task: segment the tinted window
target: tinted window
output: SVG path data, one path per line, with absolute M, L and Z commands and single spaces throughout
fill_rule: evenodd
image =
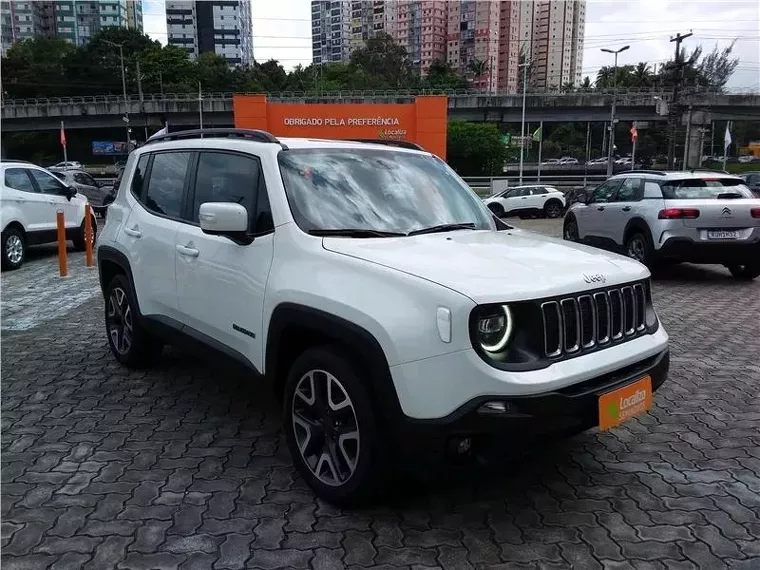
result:
M 626 202 L 637 201 L 643 198 L 641 188 L 642 188 L 641 179 L 637 178 L 626 178 L 621 185 L 617 192 L 615 200 L 621 202 Z
M 198 222 L 200 204 L 207 202 L 233 202 L 243 205 L 249 213 L 249 223 L 253 221 L 255 216 L 257 192 L 260 175 L 260 168 L 258 160 L 252 157 L 227 153 L 206 152 L 201 153 L 199 157 L 192 214 L 192 221 Z
M 544 188 L 534 188 L 532 192 L 533 195 L 543 195 L 548 193 L 546 189 Z
M 85 173 L 74 173 L 74 179 L 77 183 L 90 186 L 95 186 L 97 185 L 94 179 Z
M 620 180 L 615 180 L 606 182 L 600 186 L 595 189 L 592 194 L 592 202 L 596 203 L 600 203 L 608 202 L 613 193 L 617 189 L 620 184 Z
M 66 175 L 64 172 L 52 171 L 52 174 L 57 178 L 63 181 L 67 180 L 66 179 Z
M 53 176 L 45 172 L 38 170 L 30 170 L 30 172 L 37 183 L 42 193 L 53 194 L 60 194 L 65 188 L 64 184 Z
M 752 197 L 751 191 L 744 185 L 744 180 L 731 178 L 704 178 L 700 179 L 670 180 L 662 183 L 662 191 L 664 199 L 694 199 L 717 198 L 722 194 L 735 194 L 744 197 Z
M 150 154 L 146 154 L 141 156 L 136 167 L 132 180 L 131 189 L 134 195 L 142 200 L 145 183 L 145 176 L 148 165 Z M 117 179 L 114 186 L 117 190 L 125 171 L 123 170 L 118 173 Z
M 147 190 L 144 202 L 148 209 L 159 214 L 175 218 L 180 218 L 183 193 L 187 171 L 191 156 L 190 152 L 166 152 L 154 154 L 150 177 L 147 184 Z
M 7 187 L 18 190 L 28 192 L 35 192 L 35 189 L 27 173 L 27 170 L 18 168 L 10 168 L 5 171 L 4 183 Z

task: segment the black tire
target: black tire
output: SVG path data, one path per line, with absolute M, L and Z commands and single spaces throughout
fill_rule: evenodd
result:
M 549 200 L 544 207 L 544 213 L 547 218 L 559 218 L 562 214 L 562 204 L 557 200 Z
M 492 203 L 488 205 L 488 207 L 494 215 L 495 215 L 500 218 L 504 216 L 505 214 L 503 206 L 497 203 Z
M 370 501 L 380 488 L 385 476 L 385 455 L 369 393 L 362 380 L 359 367 L 337 347 L 323 346 L 308 349 L 299 356 L 289 370 L 283 397 L 283 423 L 287 441 L 295 466 L 318 497 L 339 507 L 356 507 Z M 336 403 L 344 405 L 342 410 L 332 410 L 326 389 L 329 382 L 332 391 L 346 397 Z M 351 409 L 346 409 L 346 398 Z M 325 385 L 324 392 L 318 387 Z
M 751 263 L 747 264 L 739 264 L 729 265 L 728 268 L 734 278 L 738 280 L 753 280 L 759 276 L 760 276 L 760 263 Z
M 640 262 L 649 267 L 654 266 L 654 249 L 651 240 L 647 234 L 641 231 L 636 230 L 629 234 L 625 241 L 624 248 L 625 255 Z
M 158 359 L 163 348 L 163 343 L 148 332 L 142 324 L 134 293 L 126 276 L 122 274 L 117 274 L 108 285 L 105 291 L 105 317 L 106 331 L 110 349 L 115 358 L 121 363 L 130 368 L 142 368 L 154 364 Z
M 23 263 L 25 259 L 26 247 L 26 242 L 24 232 L 14 227 L 11 227 L 2 232 L 2 269 L 13 270 L 18 269 Z
M 576 219 L 573 215 L 566 217 L 563 226 L 563 239 L 569 241 L 576 242 L 580 241 L 579 237 L 579 233 Z
M 77 234 L 73 239 L 73 243 L 76 250 L 81 251 L 85 251 L 86 247 L 85 240 L 85 222 L 83 221 Z M 97 224 L 96 217 L 93 213 L 91 216 L 91 224 L 92 228 L 93 240 L 92 247 L 94 253 L 97 236 Z

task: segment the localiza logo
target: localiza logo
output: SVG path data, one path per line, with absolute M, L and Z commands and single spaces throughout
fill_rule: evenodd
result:
M 583 274 L 583 278 L 586 283 L 606 283 L 607 279 L 604 274 Z

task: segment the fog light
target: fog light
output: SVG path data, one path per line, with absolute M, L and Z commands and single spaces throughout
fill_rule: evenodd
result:
M 479 413 L 484 414 L 491 414 L 496 415 L 505 414 L 513 411 L 513 405 L 507 402 L 497 401 L 485 402 L 487 403 L 482 404 L 478 410 Z
M 458 455 L 463 455 L 467 454 L 470 450 L 472 446 L 472 442 L 471 438 L 467 437 L 462 439 L 457 443 L 456 451 Z

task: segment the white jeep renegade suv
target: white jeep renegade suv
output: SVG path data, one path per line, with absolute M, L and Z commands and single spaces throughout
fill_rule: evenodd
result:
M 651 406 L 652 392 L 665 381 L 669 364 L 668 339 L 652 306 L 648 270 L 640 263 L 615 254 L 515 229 L 495 219 L 475 193 L 440 159 L 424 151 L 358 142 L 276 138 L 260 130 L 212 129 L 163 135 L 132 152 L 100 239 L 97 253 L 109 343 L 116 359 L 129 366 L 144 365 L 159 355 L 163 342 L 180 343 L 232 357 L 272 383 L 283 403 L 284 428 L 295 464 L 319 497 L 345 505 L 368 497 L 397 460 L 439 456 L 480 456 L 495 448 L 534 437 L 574 433 L 596 426 L 609 427 Z

